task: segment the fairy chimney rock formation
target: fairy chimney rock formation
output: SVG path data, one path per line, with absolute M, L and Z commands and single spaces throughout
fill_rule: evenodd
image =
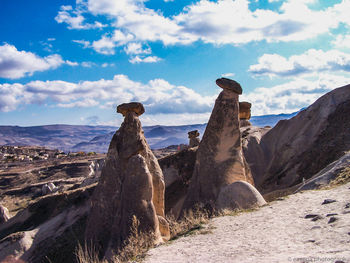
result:
M 188 132 L 189 144 L 189 146 L 190 148 L 198 146 L 200 142 L 200 139 L 198 138 L 200 134 L 199 134 L 198 130 L 195 130 Z
M 154 156 L 147 143 L 143 133 L 141 123 L 138 117 L 144 112 L 143 104 L 132 102 L 134 103 L 123 104 L 118 106 L 117 111 L 125 116 L 124 121 L 121 125 L 120 129 L 115 133 L 111 141 L 107 155 L 105 166 L 102 170 L 101 176 L 92 198 L 91 203 L 91 212 L 88 218 L 85 235 L 87 241 L 92 243 L 95 247 L 99 248 L 99 254 L 106 258 L 110 258 L 113 251 L 117 251 L 123 247 L 124 243 L 130 235 L 134 217 L 140 222 L 139 229 L 139 233 L 153 233 L 155 237 L 154 243 L 158 243 L 168 239 L 170 235 L 168 222 L 164 219 L 164 181 L 162 171 L 155 156 Z
M 242 89 L 239 83 L 230 79 L 222 78 L 216 80 L 216 84 L 223 89 L 216 101 L 200 145 L 197 152 L 197 157 L 193 175 L 189 187 L 188 193 L 184 202 L 182 211 L 184 212 L 198 205 L 203 205 L 206 207 L 217 208 L 216 202 L 221 191 L 227 186 L 237 181 L 245 181 L 253 185 L 254 184 L 249 167 L 243 155 L 240 130 L 239 109 L 239 94 L 242 94 Z
M 249 120 L 251 117 L 251 103 L 247 102 L 239 102 L 239 113 L 240 123 L 241 127 L 250 126 L 251 126 L 251 122 L 250 124 Z

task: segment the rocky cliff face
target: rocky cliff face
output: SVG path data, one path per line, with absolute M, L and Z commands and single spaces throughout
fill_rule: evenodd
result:
M 180 212 L 182 204 L 187 193 L 189 183 L 191 179 L 193 173 L 196 160 L 196 156 L 198 147 L 193 147 L 191 148 L 185 149 L 175 154 L 170 155 L 159 160 L 159 164 L 162 170 L 164 175 L 165 187 L 165 213 L 174 215 L 177 218 Z
M 21 260 L 19 262 L 76 262 L 75 250 L 79 243 L 83 244 L 85 240 L 84 234 L 86 219 L 90 209 L 88 201 L 92 194 L 95 185 L 59 194 L 45 196 L 18 213 L 6 222 L 0 225 L 0 262 L 17 262 L 6 259 L 12 258 Z
M 123 114 L 125 118 L 120 128 L 115 134 L 112 139 L 108 152 L 105 166 L 102 171 L 101 177 L 92 199 L 92 205 L 91 212 L 88 218 L 86 233 L 86 239 L 92 242 L 106 258 L 110 258 L 112 252 L 122 248 L 124 243 L 131 234 L 132 221 L 134 216 L 140 221 L 140 226 L 139 230 L 142 234 L 150 232 L 154 234 L 156 243 L 162 242 L 162 238 L 167 239 L 169 235 L 169 229 L 164 216 L 164 181 L 162 172 L 157 161 L 146 142 L 138 116 L 144 112 L 142 104 L 138 103 L 131 103 L 118 106 L 117 111 Z
M 340 158 L 344 153 L 350 149 L 350 85 L 336 89 L 319 98 L 316 102 L 291 119 L 279 121 L 277 125 L 256 141 L 251 141 L 245 152 L 246 157 L 251 169 L 257 188 L 265 193 L 280 189 L 286 188 L 302 182 L 303 178 L 308 179 L 332 162 Z

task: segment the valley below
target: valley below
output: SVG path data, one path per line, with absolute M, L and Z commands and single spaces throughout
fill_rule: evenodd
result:
M 106 153 L 113 135 L 119 127 L 107 126 L 69 125 L 47 125 L 43 126 L 22 127 L 18 126 L 0 126 L 0 145 L 23 146 L 41 146 L 52 149 L 58 149 L 67 152 L 75 152 L 82 151 L 89 152 Z M 207 124 L 195 124 L 193 125 L 171 126 L 147 126 L 143 127 L 147 141 L 152 149 L 156 149 L 165 148 L 172 145 L 188 144 L 187 132 L 197 129 L 202 136 Z M 290 114 L 270 115 L 251 117 L 252 124 L 258 126 L 274 126 L 279 120 L 293 117 L 296 113 Z

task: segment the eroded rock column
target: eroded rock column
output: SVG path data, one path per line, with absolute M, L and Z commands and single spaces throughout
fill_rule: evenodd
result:
M 200 134 L 199 134 L 198 130 L 195 130 L 188 132 L 189 144 L 189 146 L 190 148 L 198 146 L 200 142 L 200 139 L 198 138 Z
M 168 239 L 170 235 L 168 222 L 164 219 L 164 181 L 162 172 L 156 159 L 149 147 L 144 136 L 141 124 L 138 117 L 145 112 L 142 103 L 133 102 L 117 106 L 117 112 L 122 114 L 125 118 L 120 128 L 113 137 L 109 147 L 106 160 L 106 164 L 102 171 L 100 179 L 91 201 L 92 208 L 87 222 L 86 233 L 86 240 L 94 245 L 99 251 L 101 256 L 108 258 L 112 255 L 112 251 L 116 251 L 123 247 L 124 242 L 130 236 L 133 217 L 136 216 L 140 223 L 139 230 L 142 233 L 153 233 L 155 237 L 154 243 L 158 243 Z
M 251 126 L 251 124 L 249 120 L 251 117 L 251 103 L 247 102 L 239 102 L 239 112 L 240 126 L 243 127 L 247 126 Z
M 216 202 L 220 192 L 224 187 L 238 181 L 244 181 L 254 185 L 253 180 L 248 166 L 243 155 L 240 130 L 239 109 L 239 102 L 238 98 L 242 91 L 240 84 L 230 79 L 223 78 L 216 80 L 216 84 L 223 89 L 216 100 L 215 105 L 210 118 L 197 153 L 197 157 L 193 175 L 189 188 L 188 193 L 183 205 L 183 211 L 193 208 L 197 204 L 208 205 L 212 208 L 216 208 Z

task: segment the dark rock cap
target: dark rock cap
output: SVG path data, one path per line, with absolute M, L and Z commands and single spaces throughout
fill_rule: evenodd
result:
M 199 130 L 194 130 L 189 132 L 188 133 L 189 137 L 198 137 L 200 135 L 198 131 Z
M 131 102 L 129 103 L 124 103 L 118 106 L 117 107 L 117 113 L 121 113 L 124 117 L 129 112 L 133 112 L 137 114 L 137 116 L 138 116 L 142 115 L 145 111 L 145 110 L 142 103 L 136 102 Z
M 251 109 L 252 104 L 248 102 L 239 102 L 239 106 L 240 110 L 247 110 Z
M 242 89 L 239 83 L 233 80 L 226 78 L 221 78 L 216 80 L 216 84 L 223 89 L 231 90 L 232 91 L 240 95 L 241 93 L 242 95 Z

